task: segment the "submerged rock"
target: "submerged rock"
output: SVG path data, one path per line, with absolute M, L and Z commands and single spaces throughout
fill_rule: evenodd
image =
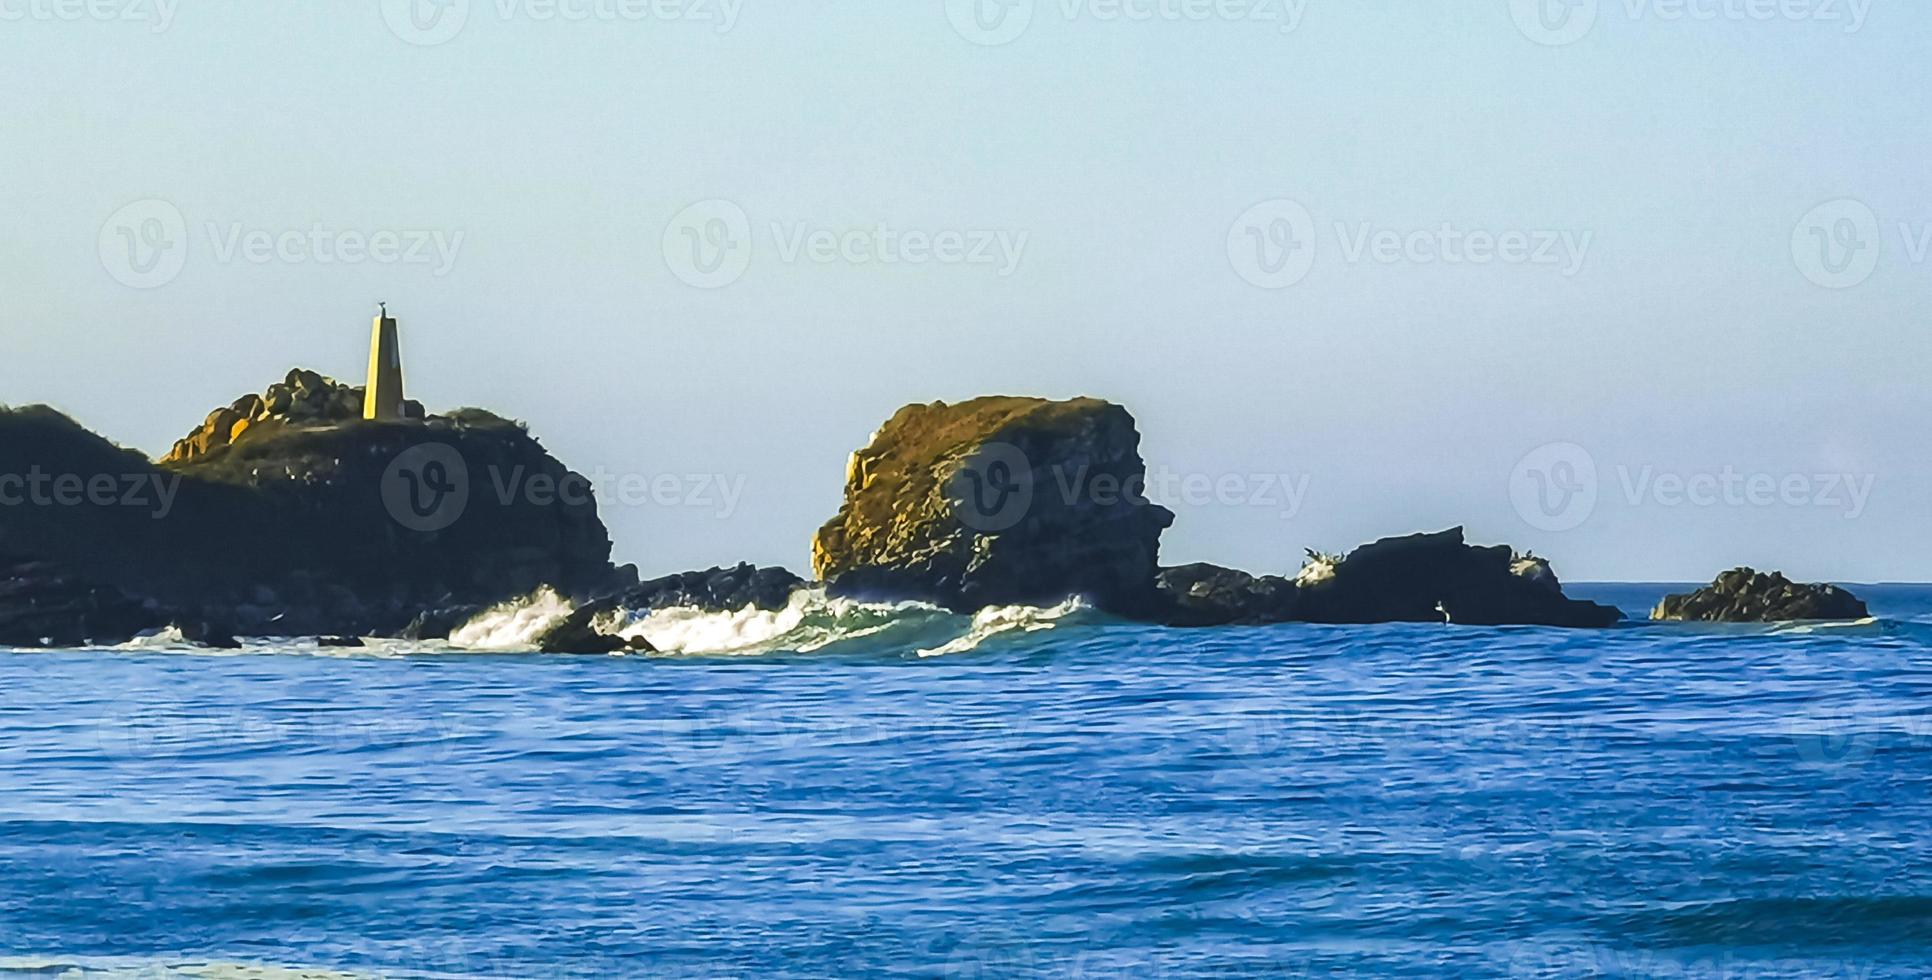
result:
M 1322 575 L 1306 575 L 1299 591 L 1299 618 L 1310 622 L 1338 624 L 1401 622 L 1443 622 L 1467 625 L 1531 625 L 1580 628 L 1609 627 L 1624 618 L 1616 608 L 1565 597 L 1547 561 L 1517 557 L 1508 546 L 1482 547 L 1465 544 L 1462 527 L 1442 532 L 1385 539 L 1360 548 L 1327 567 Z
M 1295 582 L 1279 576 L 1255 576 L 1241 571 L 1203 563 L 1197 563 L 1163 570 L 1156 579 L 1156 612 L 1150 617 L 1168 625 L 1193 627 L 1286 622 L 1296 620 L 1299 604 L 1299 591 Z
M 1652 613 L 1653 620 L 1752 623 L 1830 620 L 1858 620 L 1870 617 L 1867 605 L 1850 592 L 1830 584 L 1796 584 L 1780 573 L 1761 573 L 1746 566 L 1722 573 L 1711 585 L 1691 593 L 1667 596 Z
M 1124 408 L 1093 398 L 1059 401 L 1014 397 L 987 397 L 951 405 L 941 402 L 907 406 L 896 413 L 850 461 L 842 508 L 815 536 L 813 570 L 832 594 L 873 599 L 930 601 L 962 612 L 1006 604 L 1051 604 L 1074 594 L 1092 598 L 1102 609 L 1144 607 L 1157 571 L 1158 538 L 1174 515 L 1142 497 L 1146 475 L 1134 421 Z
M 614 630 L 623 612 L 616 597 L 581 605 L 538 638 L 536 645 L 539 652 L 557 654 L 609 654 L 623 652 L 656 652 L 643 637 L 628 639 L 615 635 Z

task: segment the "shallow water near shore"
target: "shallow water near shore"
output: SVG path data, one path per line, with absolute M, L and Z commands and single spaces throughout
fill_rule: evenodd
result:
M 1071 608 L 1016 616 L 1019 625 L 926 619 L 901 633 L 894 616 L 848 609 L 850 631 L 809 650 L 589 658 L 402 648 L 342 651 L 273 642 L 221 657 L 175 648 L 0 653 L 0 977 L 1198 976 L 1925 976 L 1932 962 L 1932 586 L 1861 587 L 1876 619 L 1834 626 L 1710 627 L 1638 624 L 1603 632 L 1410 626 L 1163 630 L 1106 622 Z M 1640 616 L 1666 586 L 1572 586 Z

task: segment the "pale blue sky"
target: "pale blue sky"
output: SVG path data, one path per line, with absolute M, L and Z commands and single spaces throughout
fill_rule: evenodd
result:
M 1106 0 L 1040 0 L 1022 34 L 998 46 L 961 36 L 942 1 L 735 3 L 664 0 L 677 19 L 631 19 L 609 2 L 584 20 L 541 19 L 540 0 L 482 0 L 445 44 L 414 45 L 388 26 L 382 4 L 167 3 L 168 23 L 60 18 L 62 0 L 0 0 L 0 88 L 9 94 L 0 149 L 1 402 L 51 402 L 122 443 L 160 452 L 212 408 L 302 365 L 359 380 L 376 299 L 400 315 L 410 391 L 436 410 L 477 403 L 520 418 L 571 466 L 618 475 L 722 474 L 743 496 L 683 484 L 695 502 L 606 501 L 619 557 L 656 572 L 744 559 L 806 567 L 810 532 L 836 509 L 846 455 L 902 403 L 992 393 L 1107 396 L 1136 413 L 1156 472 L 1233 482 L 1234 493 L 1180 501 L 1163 557 L 1289 571 L 1305 547 L 1340 550 L 1380 535 L 1467 523 L 1474 538 L 1534 548 L 1569 578 L 1705 578 L 1741 562 L 1839 580 L 1932 579 L 1932 469 L 1924 454 L 1931 271 L 1918 238 L 1932 222 L 1932 139 L 1926 104 L 1932 13 L 1923 3 L 1813 0 L 1818 19 L 1753 21 L 1743 0 L 1704 0 L 1711 20 L 1674 19 L 1648 0 L 1605 0 L 1579 41 L 1550 47 L 1518 27 L 1509 2 L 1293 2 L 1299 21 L 1192 19 L 1180 0 L 1139 21 L 1105 20 Z M 1018 264 L 813 261 L 810 234 L 883 225 L 936 237 L 1004 233 Z M 310 230 L 441 234 L 452 261 L 251 261 L 235 236 Z M 1877 219 L 1877 266 L 1849 289 L 1824 289 L 1792 240 L 1815 207 L 1850 198 Z M 720 289 L 681 280 L 673 221 L 689 204 L 731 201 L 750 229 L 750 265 Z M 1314 265 L 1283 289 L 1254 286 L 1240 222 L 1253 204 L 1286 198 L 1307 209 Z M 1551 522 L 1520 510 L 1521 459 L 1553 442 L 1581 445 L 1598 472 L 1595 509 Z M 1453 231 L 1588 244 L 1558 261 L 1445 264 L 1417 251 L 1378 261 L 1374 235 Z M 130 288 L 113 215 L 158 200 L 182 216 L 184 263 L 157 288 Z M 1770 503 L 1735 495 L 1701 507 L 1662 488 L 1727 469 L 1808 488 Z M 102 10 L 159 15 L 157 0 L 103 0 Z M 1821 474 L 1846 474 L 1869 492 L 1837 498 Z M 1298 507 L 1264 473 L 1306 486 Z

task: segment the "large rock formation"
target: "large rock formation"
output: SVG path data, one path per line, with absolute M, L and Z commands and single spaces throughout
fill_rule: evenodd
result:
M 884 599 L 918 599 L 965 611 L 998 604 L 1058 602 L 1070 595 L 1086 595 L 1109 609 L 1141 606 L 1157 572 L 1158 539 L 1174 515 L 1142 497 L 1145 476 L 1134 419 L 1120 406 L 1089 398 L 1055 402 L 1037 398 L 987 397 L 952 405 L 940 402 L 907 406 L 894 415 L 849 463 L 843 507 L 815 536 L 813 568 L 834 594 Z
M 1465 625 L 1536 625 L 1558 627 L 1609 627 L 1623 618 L 1614 607 L 1566 598 L 1551 568 L 1541 559 L 1517 557 L 1508 546 L 1482 547 L 1466 545 L 1462 527 L 1442 532 L 1386 539 L 1361 547 L 1340 560 L 1324 559 L 1312 563 L 1300 576 L 1298 619 L 1320 623 L 1444 622 Z
M 586 594 L 610 588 L 609 540 L 586 482 L 552 457 L 517 424 L 474 409 L 423 420 L 372 422 L 347 414 L 352 390 L 297 372 L 286 407 L 276 385 L 263 400 L 265 416 L 250 405 L 243 436 L 171 456 L 164 466 L 113 445 L 48 408 L 0 410 L 0 478 L 39 488 L 20 506 L 0 507 L 0 540 L 14 553 L 58 563 L 76 575 L 242 634 L 293 635 L 390 633 L 399 630 L 422 610 L 503 601 L 547 584 L 567 593 Z M 312 415 L 298 405 L 331 406 Z
M 168 624 L 168 616 L 154 602 L 143 602 L 112 587 L 85 581 L 51 563 L 0 554 L 0 646 L 23 648 L 121 644 L 143 632 L 160 628 Z
M 1780 573 L 1762 573 L 1750 568 L 1738 568 L 1721 574 L 1712 585 L 1691 593 L 1667 596 L 1652 614 L 1654 620 L 1757 623 L 1817 620 L 1858 620 L 1870 617 L 1866 604 L 1850 592 L 1830 584 L 1795 584 Z

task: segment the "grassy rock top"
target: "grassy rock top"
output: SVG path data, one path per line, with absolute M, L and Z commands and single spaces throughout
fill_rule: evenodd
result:
M 994 395 L 964 402 L 909 405 L 895 413 L 849 462 L 843 506 L 814 538 L 813 569 L 837 594 L 931 601 L 962 609 L 1019 602 L 1057 601 L 1075 593 L 1106 601 L 1151 588 L 1159 534 L 1173 516 L 1139 496 L 1144 474 L 1135 422 L 1125 408 L 1097 399 L 1052 400 Z

